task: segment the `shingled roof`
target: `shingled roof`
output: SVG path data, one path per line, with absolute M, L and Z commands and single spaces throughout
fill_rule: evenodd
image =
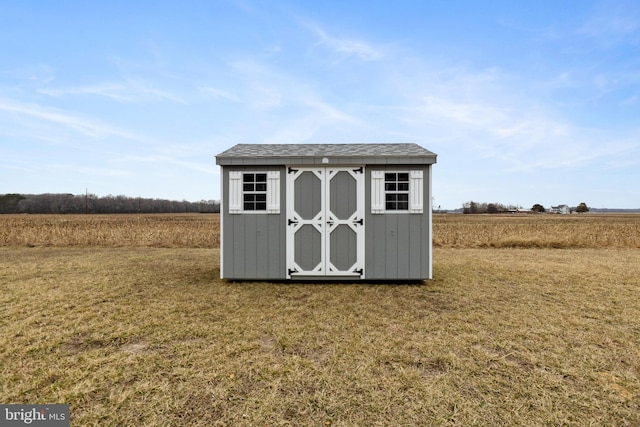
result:
M 238 144 L 216 156 L 217 165 L 238 165 L 291 164 L 319 164 L 323 163 L 336 164 L 432 164 L 436 162 L 436 154 L 414 143 L 380 143 L 376 144 Z

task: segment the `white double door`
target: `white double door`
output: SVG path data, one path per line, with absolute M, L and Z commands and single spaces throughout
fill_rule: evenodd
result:
M 351 276 L 364 279 L 364 167 L 288 167 L 287 175 L 287 278 L 294 278 L 298 276 Z

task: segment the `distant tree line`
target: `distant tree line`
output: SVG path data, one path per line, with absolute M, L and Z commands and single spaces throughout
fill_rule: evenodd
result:
M 481 203 L 470 201 L 463 204 L 462 212 L 465 214 L 490 214 L 516 212 L 527 212 L 524 210 L 519 207 L 508 206 L 498 203 Z M 585 202 L 581 202 L 577 207 L 569 208 L 569 212 L 585 213 L 590 211 Z M 543 213 L 547 212 L 543 205 L 536 203 L 531 207 L 530 211 L 534 213 Z
M 487 214 L 504 213 L 509 212 L 511 208 L 505 205 L 498 203 L 480 203 L 478 202 L 471 201 L 463 203 L 463 214 Z
M 40 194 L 36 195 L 24 194 L 5 194 L 0 196 L 0 214 L 79 214 L 83 213 L 102 214 L 125 213 L 218 213 L 220 209 L 219 201 L 213 200 L 202 200 L 197 202 L 181 201 L 174 201 L 162 199 L 134 198 L 121 195 L 116 196 L 110 195 L 99 197 L 93 194 L 80 195 L 66 194 Z

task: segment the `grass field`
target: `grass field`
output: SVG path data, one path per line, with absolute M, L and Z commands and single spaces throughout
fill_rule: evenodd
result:
M 315 425 L 319 426 L 388 425 L 622 425 L 640 425 L 640 283 L 639 216 L 506 217 L 434 216 L 434 280 L 419 285 L 232 283 L 219 280 L 216 215 L 179 216 L 42 216 L 0 217 L 0 403 L 70 403 L 73 425 Z
M 640 248 L 640 215 L 630 214 L 594 215 L 512 215 L 434 215 L 434 245 L 444 247 L 529 248 Z
M 124 247 L 219 248 L 219 216 L 215 214 L 124 215 L 4 215 L 0 217 L 0 246 Z M 436 214 L 433 223 L 433 243 L 435 247 L 483 248 L 640 248 L 640 215 L 621 214 L 607 215 L 475 215 Z
M 128 247 L 215 248 L 219 247 L 219 214 L 179 214 L 171 215 L 145 214 L 141 215 L 121 214 L 118 215 L 0 215 L 0 245 L 21 246 L 94 247 Z

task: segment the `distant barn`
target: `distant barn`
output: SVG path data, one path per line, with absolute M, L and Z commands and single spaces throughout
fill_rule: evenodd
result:
M 217 155 L 216 163 L 221 166 L 221 277 L 236 280 L 258 279 L 275 280 L 422 280 L 432 278 L 432 208 L 431 171 L 437 155 L 415 144 L 239 144 Z

